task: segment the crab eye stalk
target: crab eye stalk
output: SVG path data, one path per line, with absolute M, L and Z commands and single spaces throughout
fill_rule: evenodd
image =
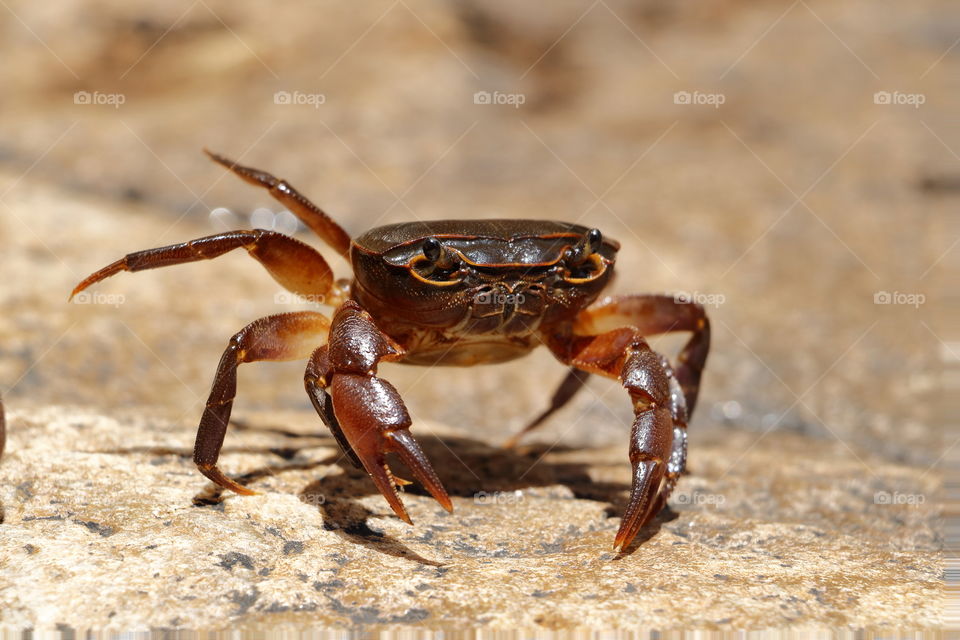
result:
M 422 251 L 426 259 L 432 263 L 436 263 L 440 258 L 443 251 L 443 246 L 435 237 L 430 237 L 423 241 Z
M 579 240 L 577 244 L 567 250 L 565 255 L 567 264 L 571 267 L 579 267 L 588 261 L 591 255 L 598 250 L 602 242 L 602 234 L 599 229 L 594 228 L 590 230 Z
M 455 284 L 460 281 L 460 269 L 462 265 L 458 253 L 445 247 L 441 241 L 435 237 L 428 237 L 423 240 L 421 247 L 421 255 L 414 258 L 410 265 L 411 270 L 415 277 L 433 284 Z
M 458 262 L 454 253 L 450 251 L 435 237 L 429 237 L 424 240 L 422 247 L 422 252 L 427 261 L 436 269 L 447 270 L 455 268 Z
M 602 234 L 599 230 L 594 228 L 586 232 L 575 245 L 568 248 L 564 255 L 565 279 L 571 282 L 578 282 L 596 279 L 606 270 L 603 259 L 599 252 L 603 239 Z

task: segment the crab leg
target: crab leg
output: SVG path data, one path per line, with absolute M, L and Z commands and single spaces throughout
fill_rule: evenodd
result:
M 395 452 L 429 493 L 448 511 L 452 511 L 452 502 L 429 461 L 409 430 L 412 422 L 399 393 L 390 383 L 375 374 L 379 362 L 400 359 L 403 349 L 378 329 L 367 312 L 354 301 L 348 300 L 338 310 L 331 325 L 329 347 L 315 350 L 305 375 L 305 386 L 320 416 L 331 430 L 346 453 L 366 470 L 397 516 L 408 523 L 412 523 L 395 487 L 409 482 L 394 476 L 386 461 L 386 453 Z
M 247 182 L 267 189 L 272 197 L 284 205 L 331 247 L 344 257 L 348 257 L 351 241 L 350 236 L 327 214 L 299 192 L 285 180 L 279 179 L 267 172 L 237 164 L 231 160 L 205 149 L 204 152 L 214 161 L 230 170 Z
M 631 398 L 635 415 L 630 437 L 629 456 L 632 470 L 632 486 L 630 498 L 614 543 L 615 550 L 619 552 L 629 545 L 644 524 L 655 516 L 681 471 L 685 453 L 686 408 L 680 386 L 665 358 L 653 351 L 634 327 L 624 327 L 593 336 L 554 336 L 548 342 L 553 352 L 565 363 L 578 369 L 616 379 L 625 387 Z
M 307 358 L 318 342 L 325 341 L 331 322 L 321 313 L 306 311 L 273 315 L 259 319 L 248 325 L 232 337 L 220 361 L 198 429 L 194 452 L 194 460 L 201 472 L 219 486 L 247 495 L 256 493 L 227 477 L 216 465 L 228 426 L 233 403 L 236 393 L 237 369 L 240 364 L 257 361 L 283 361 Z
M 76 286 L 71 294 L 71 299 L 89 286 L 106 278 L 124 271 L 132 272 L 216 258 L 232 250 L 242 247 L 254 258 L 260 262 L 277 282 L 289 290 L 302 295 L 324 295 L 330 290 L 333 283 L 333 274 L 326 260 L 313 248 L 291 237 L 271 231 L 257 229 L 232 231 L 204 237 L 178 244 L 131 253 L 87 277 Z
M 589 374 L 572 367 L 554 393 L 549 407 L 503 444 L 503 448 L 514 448 L 525 434 L 535 429 L 548 419 L 551 415 L 566 405 L 586 383 Z
M 626 295 L 605 297 L 592 305 L 578 316 L 574 331 L 581 335 L 594 335 L 620 327 L 629 326 L 635 327 L 641 335 L 647 336 L 676 331 L 689 331 L 693 334 L 680 353 L 675 367 L 676 377 L 684 393 L 688 415 L 692 415 L 697 401 L 700 381 L 710 346 L 710 324 L 702 306 L 692 302 L 680 301 L 673 296 L 661 295 Z

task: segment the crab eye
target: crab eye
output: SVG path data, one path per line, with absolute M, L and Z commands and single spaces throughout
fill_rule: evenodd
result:
M 424 256 L 429 262 L 434 263 L 438 262 L 443 252 L 443 247 L 439 240 L 433 237 L 425 239 L 422 246 L 422 251 Z
M 602 234 L 599 229 L 594 228 L 585 233 L 575 245 L 567 249 L 564 256 L 564 262 L 566 267 L 568 280 L 581 280 L 597 278 L 605 269 L 605 265 L 598 251 L 602 243 Z
M 593 228 L 586 234 L 586 238 L 588 246 L 591 247 L 591 251 L 595 251 L 598 246 L 602 241 L 602 234 L 599 229 Z
M 421 249 L 422 255 L 414 258 L 410 266 L 414 275 L 420 279 L 435 284 L 455 284 L 461 280 L 460 273 L 461 262 L 457 253 L 448 249 L 435 237 L 428 237 L 423 242 Z

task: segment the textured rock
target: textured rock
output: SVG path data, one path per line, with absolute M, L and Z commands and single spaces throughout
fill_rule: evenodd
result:
M 845 447 L 787 434 L 770 435 L 751 449 L 752 434 L 735 431 L 695 441 L 690 474 L 681 481 L 670 510 L 640 535 L 641 542 L 620 558 L 609 551 L 626 495 L 629 470 L 622 447 L 584 449 L 538 446 L 513 454 L 429 423 L 419 425 L 420 438 L 454 498 L 455 514 L 444 513 L 429 497 L 407 491 L 405 498 L 415 525 L 399 522 L 364 475 L 351 467 L 309 414 L 250 416 L 246 427 L 230 433 L 223 460 L 226 469 L 241 474 L 263 495 L 223 497 L 212 491 L 190 462 L 192 430 L 145 416 L 99 414 L 78 408 L 51 408 L 12 412 L 12 451 L 0 470 L 4 519 L 0 551 L 0 609 L 4 625 L 48 627 L 63 623 L 80 628 L 207 627 L 268 624 L 454 627 L 474 623 L 495 628 L 538 627 L 762 627 L 792 625 L 869 626 L 935 626 L 942 605 L 933 476 L 861 453 L 873 468 L 865 475 Z M 874 497 L 883 493 L 914 496 L 919 505 L 888 505 Z

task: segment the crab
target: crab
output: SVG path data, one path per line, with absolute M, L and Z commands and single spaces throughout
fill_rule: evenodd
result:
M 131 253 L 87 277 L 76 286 L 71 296 L 112 275 L 215 258 L 242 247 L 287 290 L 334 307 L 332 319 L 317 311 L 287 312 L 260 318 L 234 334 L 223 352 L 198 429 L 193 458 L 201 473 L 219 486 L 244 495 L 256 493 L 227 476 L 217 465 L 236 393 L 237 368 L 243 363 L 308 359 L 304 380 L 309 400 L 344 452 L 356 466 L 364 469 L 399 519 L 412 524 L 397 489 L 411 482 L 394 475 L 385 455 L 394 452 L 435 500 L 449 512 L 453 502 L 411 431 L 411 418 L 395 386 L 377 374 L 379 362 L 434 366 L 468 366 L 510 361 L 544 345 L 569 371 L 553 395 L 548 408 L 505 444 L 509 448 L 571 400 L 591 373 L 619 381 L 630 397 L 634 419 L 628 443 L 633 485 L 613 547 L 620 553 L 663 507 L 685 467 L 688 419 L 694 409 L 710 342 L 709 321 L 701 305 L 670 295 L 600 296 L 612 277 L 619 244 L 594 228 L 556 221 L 508 219 L 417 221 L 377 227 L 353 239 L 334 220 L 284 180 L 205 150 L 208 157 L 249 183 L 264 188 L 353 266 L 353 281 L 335 280 L 330 266 L 317 250 L 293 237 L 263 229 L 229 231 L 173 245 Z M 674 365 L 649 347 L 646 336 L 676 331 L 691 332 Z

